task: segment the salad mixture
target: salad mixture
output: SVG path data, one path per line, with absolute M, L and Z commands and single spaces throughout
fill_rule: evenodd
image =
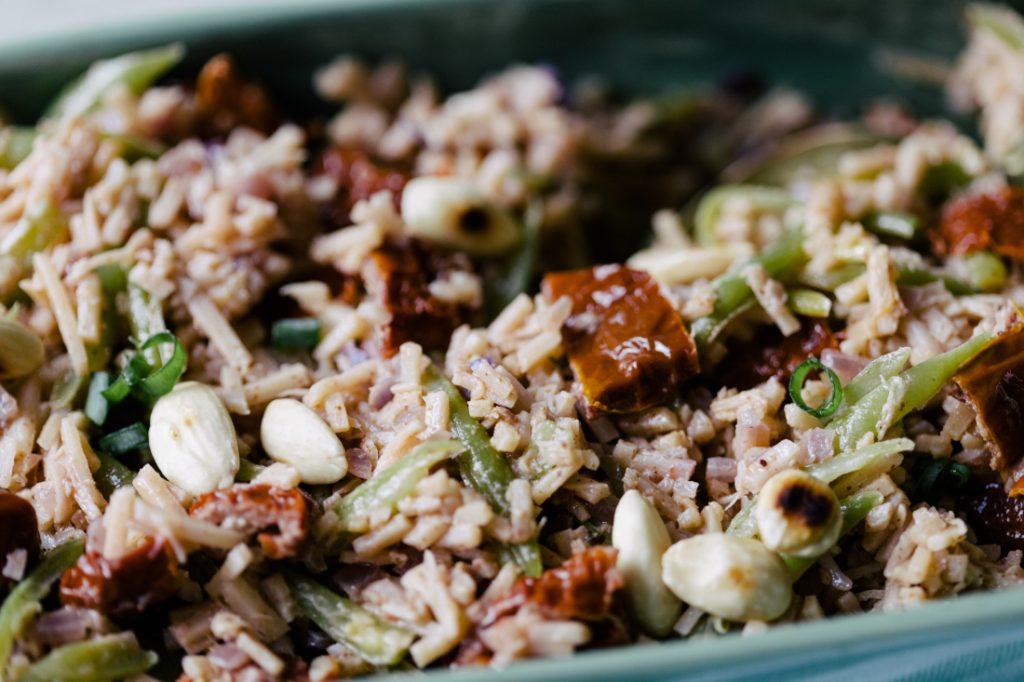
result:
M 181 68 L 179 44 L 97 62 L 54 101 L 35 126 L 0 127 L 0 668 L 4 680 L 76 679 L 327 680 L 412 668 L 490 665 L 639 642 L 706 637 L 907 605 L 1024 583 L 1024 186 L 1024 20 L 1005 8 L 969 7 L 970 42 L 948 80 L 951 101 L 980 113 L 982 145 L 947 121 L 923 120 L 889 102 L 868 103 L 858 120 L 822 118 L 803 95 L 741 74 L 719 84 L 646 100 L 624 101 L 595 80 L 569 85 L 549 66 L 516 66 L 447 98 L 399 65 L 340 58 L 317 72 L 314 86 L 338 113 L 302 123 L 226 54 L 213 57 L 196 75 Z

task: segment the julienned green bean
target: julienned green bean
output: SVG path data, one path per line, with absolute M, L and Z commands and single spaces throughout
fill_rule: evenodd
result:
M 58 647 L 39 660 L 33 663 L 17 677 L 18 682 L 51 682 L 56 679 L 65 682 L 105 682 L 109 680 L 125 679 L 144 672 L 157 663 L 157 654 L 142 649 L 132 633 L 115 634 L 98 636 L 91 639 Z
M 904 369 L 910 357 L 912 349 L 908 347 L 904 347 L 877 358 L 864 367 L 844 388 L 844 400 L 847 405 L 851 405 L 857 402 L 865 395 L 876 388 L 882 381 L 896 375 Z
M 35 253 L 42 251 L 50 246 L 63 240 L 68 232 L 68 220 L 57 206 L 47 199 L 31 206 L 22 218 L 4 236 L 0 243 L 0 255 L 10 256 L 14 258 L 27 260 Z
M 42 610 L 41 601 L 48 593 L 52 585 L 66 569 L 70 568 L 77 560 L 84 548 L 84 540 L 76 539 L 62 545 L 44 556 L 34 570 L 17 584 L 8 595 L 0 608 L 0 679 L 7 679 L 7 664 L 13 649 L 15 640 L 23 634 L 33 617 Z
M 349 532 L 366 532 L 370 513 L 383 509 L 394 510 L 399 502 L 410 494 L 417 484 L 426 477 L 432 468 L 466 448 L 455 440 L 440 440 L 423 443 L 399 460 L 361 484 L 341 499 L 335 508 L 341 530 Z
M 793 313 L 809 317 L 828 318 L 831 312 L 832 302 L 830 298 L 821 292 L 805 288 L 798 287 L 787 290 L 787 305 Z
M 66 87 L 46 111 L 44 118 L 57 118 L 84 114 L 99 104 L 108 93 L 117 87 L 124 87 L 137 96 L 181 61 L 185 53 L 183 45 L 176 43 L 156 48 L 128 53 L 109 59 L 95 62 L 84 74 Z
M 863 520 L 872 509 L 883 501 L 883 497 L 879 492 L 869 491 L 851 495 L 841 500 L 840 505 L 842 517 L 842 528 L 840 536 L 846 535 Z M 822 555 L 815 557 L 799 557 L 784 554 L 780 556 L 788 567 L 794 581 L 804 574 Z
M 989 345 L 994 338 L 989 332 L 977 335 L 954 349 L 933 357 L 907 370 L 899 375 L 885 380 L 850 407 L 843 416 L 833 421 L 832 426 L 837 432 L 839 450 L 847 450 L 855 446 L 866 434 L 873 433 L 878 437 L 885 435 L 877 432 L 884 415 L 888 415 L 887 426 L 893 426 L 909 413 L 924 406 L 948 383 L 962 366 Z
M 332 638 L 371 664 L 385 666 L 398 664 L 405 656 L 414 638 L 414 634 L 383 621 L 354 602 L 335 593 L 304 574 L 289 569 L 285 574 L 286 580 L 297 603 L 304 614 Z
M 700 246 L 712 246 L 719 243 L 715 231 L 718 220 L 725 204 L 733 200 L 743 200 L 753 207 L 766 211 L 780 212 L 798 202 L 786 191 L 776 187 L 752 185 L 726 185 L 713 188 L 701 198 L 694 217 L 694 237 Z
M 506 497 L 509 486 L 513 479 L 513 473 L 508 463 L 492 446 L 486 429 L 469 414 L 468 405 L 456 387 L 431 364 L 424 373 L 423 382 L 427 391 L 442 390 L 448 397 L 451 429 L 466 449 L 456 457 L 463 480 L 467 485 L 483 495 L 497 513 L 507 515 L 510 511 L 510 504 Z M 539 575 L 543 569 L 538 542 L 534 539 L 527 542 L 510 546 L 509 551 L 525 574 L 529 576 Z
M 713 283 L 716 299 L 714 309 L 710 315 L 696 320 L 692 323 L 690 331 L 699 350 L 706 349 L 715 339 L 728 322 L 753 301 L 753 294 L 743 275 L 741 267 L 724 274 L 716 279 Z M 788 232 L 777 242 L 752 261 L 763 266 L 768 275 L 775 278 L 800 265 L 807 259 L 803 247 L 803 229 L 793 229 Z

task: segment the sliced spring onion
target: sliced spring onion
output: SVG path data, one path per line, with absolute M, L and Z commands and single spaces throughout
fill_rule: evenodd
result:
M 810 357 L 794 370 L 789 383 L 789 394 L 794 403 L 802 410 L 819 419 L 827 418 L 833 415 L 839 407 L 843 398 L 843 392 L 841 382 L 837 374 L 814 357 Z M 830 381 L 831 389 L 829 397 L 819 406 L 815 408 L 810 407 L 804 400 L 802 396 L 803 385 L 808 374 L 815 369 L 825 373 Z
M 912 239 L 917 233 L 919 226 L 919 220 L 916 215 L 907 212 L 885 211 L 880 211 L 868 215 L 862 221 L 863 226 L 868 230 L 878 235 L 906 240 Z
M 118 488 L 131 484 L 135 476 L 135 472 L 112 456 L 98 449 L 95 454 L 100 463 L 99 467 L 93 475 L 99 490 L 108 498 Z
M 787 292 L 787 303 L 792 312 L 804 316 L 822 318 L 828 318 L 831 312 L 832 302 L 827 295 L 811 289 L 801 288 L 793 288 Z
M 127 426 L 105 435 L 99 441 L 99 445 L 102 450 L 114 455 L 120 455 L 144 447 L 148 445 L 148 433 L 146 427 L 140 422 L 135 422 Z
M 940 494 L 945 491 L 962 487 L 969 481 L 971 474 L 970 468 L 963 464 L 949 459 L 935 459 L 927 462 L 921 469 L 915 480 L 916 488 L 916 493 L 919 498 L 926 498 L 934 494 Z
M 944 161 L 938 164 L 929 167 L 922 176 L 918 188 L 922 196 L 929 201 L 936 202 L 944 200 L 957 189 L 969 183 L 972 178 L 959 163 L 952 161 Z
M 315 318 L 297 318 L 279 320 L 274 322 L 271 329 L 271 346 L 281 350 L 310 350 L 316 347 L 321 338 L 322 326 L 321 322 Z
M 107 371 L 94 372 L 90 381 L 84 410 L 85 414 L 94 424 L 102 426 L 105 422 L 109 412 L 109 401 L 103 396 L 103 392 L 110 386 L 111 376 Z
M 163 331 L 148 338 L 139 348 L 139 352 L 133 355 L 116 381 L 100 394 L 111 403 L 119 403 L 132 393 L 144 401 L 154 401 L 171 390 L 184 372 L 187 358 L 185 350 L 176 337 L 169 332 Z M 173 351 L 170 359 L 161 366 L 154 367 L 147 362 L 144 354 L 148 350 L 157 348 L 162 344 L 173 344 Z

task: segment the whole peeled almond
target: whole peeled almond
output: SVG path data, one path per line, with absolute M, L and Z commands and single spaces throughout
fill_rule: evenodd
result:
M 716 533 L 695 536 L 675 543 L 662 557 L 662 579 L 674 594 L 685 602 L 721 618 L 743 622 L 753 620 L 769 621 L 778 618 L 787 610 L 792 598 L 791 579 L 786 566 L 780 557 L 756 540 Z
M 158 468 L 167 479 L 192 495 L 199 495 L 231 484 L 238 470 L 240 461 L 236 433 L 230 417 L 223 403 L 211 387 L 192 381 L 181 383 L 157 401 L 151 413 L 149 432 L 149 446 Z
M 628 604 L 635 618 L 649 634 L 656 636 L 666 636 L 678 619 L 682 610 L 682 604 L 662 581 L 661 557 L 671 545 L 671 539 L 663 521 L 655 508 L 637 490 L 629 490 L 623 495 L 615 509 L 612 531 L 612 544 L 618 551 L 616 566 L 623 577 Z
M 290 465 L 296 469 L 304 483 L 315 484 L 326 484 L 335 483 L 346 475 L 348 466 L 344 447 L 331 428 L 316 412 L 300 401 L 288 398 L 273 400 L 266 408 L 261 422 L 260 435 L 262 446 L 270 458 Z

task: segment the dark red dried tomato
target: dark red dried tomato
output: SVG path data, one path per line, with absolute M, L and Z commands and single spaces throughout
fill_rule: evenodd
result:
M 573 312 L 562 328 L 563 339 L 570 362 L 590 407 L 604 412 L 634 412 L 658 404 L 671 396 L 678 385 L 699 371 L 696 348 L 677 311 L 663 295 L 657 282 L 647 273 L 616 265 L 606 265 L 588 269 L 548 274 L 541 283 L 545 296 L 552 301 L 567 295 L 573 301 Z
M 989 249 L 1005 256 L 1024 261 L 1024 187 L 1006 187 L 992 192 L 954 198 L 944 206 L 938 227 L 932 230 L 931 236 L 934 252 L 941 256 L 953 255 L 960 256 L 984 249 Z
M 993 450 L 992 467 L 1007 480 L 1015 476 L 1015 470 L 1024 456 L 1020 446 L 1024 439 L 1024 324 L 1019 324 L 1000 335 L 993 343 L 964 366 L 954 378 L 963 395 L 975 410 L 979 427 Z M 1020 495 L 1024 490 L 1018 489 L 1020 481 L 1014 481 L 1015 485 L 1010 494 Z
M 725 386 L 748 389 L 774 377 L 785 382 L 795 369 L 810 356 L 820 357 L 822 351 L 828 348 L 838 348 L 838 342 L 828 325 L 819 319 L 803 318 L 800 330 L 786 338 L 776 327 L 760 329 L 750 341 L 729 343 L 727 356 L 715 369 L 715 377 Z
M 389 245 L 372 252 L 363 273 L 366 288 L 390 315 L 390 319 L 382 327 L 380 335 L 381 354 L 385 357 L 392 357 L 405 341 L 415 341 L 428 350 L 443 350 L 447 348 L 453 331 L 471 316 L 472 310 L 437 298 L 429 291 L 429 284 L 442 269 L 454 264 L 440 262 L 440 257 L 416 241 L 405 245 Z
M 354 205 L 359 201 L 367 199 L 379 191 L 391 190 L 397 209 L 400 204 L 401 193 L 412 174 L 403 167 L 386 163 L 372 158 L 363 150 L 333 146 L 321 153 L 314 165 L 314 173 L 330 175 L 338 184 L 337 196 L 326 206 L 326 220 L 331 228 L 336 228 L 350 224 L 349 214 Z
M 1024 549 L 1024 497 L 1010 497 L 1006 492 L 1003 484 L 998 481 L 984 482 L 973 479 L 966 487 L 956 492 L 955 498 L 957 510 L 964 512 L 969 525 L 975 532 L 982 543 L 996 543 L 1003 549 Z
M 192 517 L 243 532 L 247 535 L 255 534 L 265 555 L 273 559 L 281 559 L 297 555 L 309 533 L 310 523 L 310 512 L 305 498 L 298 489 L 284 489 L 264 484 L 235 484 L 230 487 L 209 492 L 197 499 L 189 512 Z
M 25 550 L 27 554 L 26 566 L 31 564 L 38 556 L 40 549 L 40 540 L 36 514 L 32 504 L 19 496 L 6 490 L 0 490 L 0 569 L 6 561 L 7 555 L 18 550 Z M 8 582 L 6 578 L 0 577 L 0 586 L 5 586 Z
M 265 133 L 272 132 L 283 119 L 263 86 L 243 78 L 232 59 L 228 54 L 219 54 L 210 59 L 201 70 L 196 81 L 196 103 L 200 133 L 207 137 L 227 136 L 233 129 L 243 126 Z
M 538 608 L 544 617 L 554 620 L 581 620 L 596 625 L 608 620 L 613 611 L 616 595 L 623 586 L 623 579 L 616 567 L 617 550 L 608 546 L 594 546 L 575 554 L 560 567 L 546 570 L 537 578 L 520 578 L 506 597 L 493 605 L 481 619 L 477 630 L 485 629 L 502 618 L 509 616 L 528 605 Z M 486 665 L 492 656 L 476 632 L 463 642 L 456 657 L 457 665 Z M 620 641 L 617 637 L 603 637 L 608 641 Z
M 173 595 L 177 585 L 177 562 L 168 542 L 163 537 L 147 538 L 143 544 L 117 559 L 105 559 L 101 553 L 88 552 L 80 557 L 76 564 L 62 575 L 60 585 L 61 604 L 94 609 L 114 618 L 134 618 Z

